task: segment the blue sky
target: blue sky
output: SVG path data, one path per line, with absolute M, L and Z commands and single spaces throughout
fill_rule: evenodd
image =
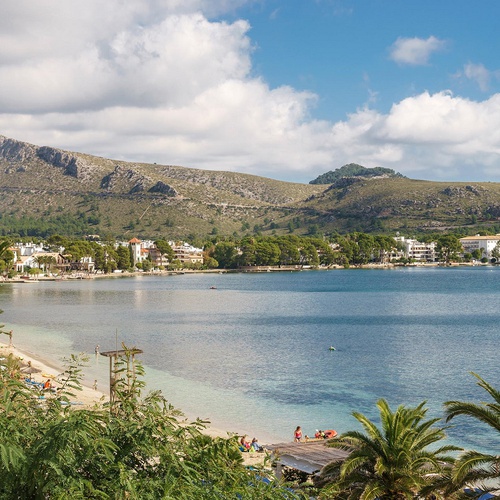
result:
M 307 182 L 320 174 L 354 161 L 368 167 L 384 166 L 413 178 L 448 181 L 500 181 L 500 39 L 497 26 L 500 13 L 498 0 L 475 1 L 317 0 L 109 0 L 105 3 L 95 0 L 3 0 L 0 22 L 0 134 L 20 140 L 119 159 L 249 173 L 293 182 Z
M 477 100 L 500 90 L 500 79 L 490 73 L 500 70 L 500 37 L 498 27 L 500 8 L 497 1 L 479 2 L 450 0 L 409 2 L 397 1 L 319 1 L 292 0 L 287 2 L 274 0 L 250 5 L 238 11 L 239 15 L 249 20 L 251 25 L 250 36 L 255 47 L 253 62 L 255 72 L 264 76 L 273 88 L 287 83 L 297 89 L 306 89 L 314 92 L 320 97 L 313 116 L 335 121 L 341 119 L 361 106 L 370 105 L 386 113 L 394 103 L 414 94 L 426 91 L 433 93 L 448 89 L 459 95 Z M 393 54 L 397 40 L 419 39 L 426 42 L 431 36 L 439 40 L 435 46 L 422 47 L 422 59 L 397 60 Z M 482 91 L 478 81 L 463 74 L 465 64 L 480 64 L 490 71 L 489 85 Z

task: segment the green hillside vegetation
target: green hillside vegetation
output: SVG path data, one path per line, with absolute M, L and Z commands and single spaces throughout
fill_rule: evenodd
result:
M 473 234 L 479 230 L 494 231 L 500 220 L 500 183 L 440 183 L 407 179 L 397 174 L 344 176 L 362 167 L 339 169 L 344 174 L 329 184 L 305 184 L 285 182 L 236 172 L 210 171 L 174 166 L 126 162 L 32 145 L 0 136 L 0 235 L 47 237 L 56 233 L 71 236 L 90 234 L 110 235 L 120 238 L 136 236 L 142 239 L 156 239 L 165 235 L 172 239 L 204 238 L 208 235 L 233 236 L 296 234 L 331 234 L 356 231 L 369 232 L 407 231 L 414 233 L 442 230 Z

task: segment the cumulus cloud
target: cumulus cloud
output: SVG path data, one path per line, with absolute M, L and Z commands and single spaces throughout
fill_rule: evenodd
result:
M 414 95 L 397 103 L 385 114 L 371 108 L 373 100 L 338 123 L 311 119 L 311 112 L 318 99 L 316 95 L 284 85 L 272 89 L 263 78 L 253 74 L 251 28 L 247 21 L 222 22 L 209 18 L 246 1 L 213 0 L 143 1 L 53 0 L 4 0 L 0 22 L 0 133 L 19 140 L 118 159 L 182 165 L 192 167 L 246 172 L 280 179 L 307 182 L 319 174 L 353 161 L 369 167 L 386 165 L 406 175 L 424 178 L 467 179 L 472 164 L 478 180 L 498 175 L 500 164 L 500 94 L 481 102 L 469 101 L 446 92 Z M 442 42 L 428 39 L 418 55 L 398 56 L 404 61 L 426 60 Z
M 426 92 L 419 95 L 407 98 L 394 105 L 386 115 L 364 111 L 356 113 L 344 126 L 352 130 L 360 127 L 355 125 L 363 116 L 365 124 L 364 130 L 352 137 L 351 145 L 357 143 L 358 149 L 370 165 L 377 159 L 385 166 L 390 166 L 410 176 L 419 176 L 423 178 L 445 179 L 456 178 L 481 180 L 493 166 L 500 166 L 500 94 L 493 95 L 489 100 L 478 102 L 454 96 L 449 92 L 440 92 L 432 95 Z M 471 175 L 471 165 L 478 169 Z
M 446 42 L 430 35 L 427 39 L 417 38 L 398 38 L 392 46 L 390 50 L 390 58 L 399 64 L 414 65 L 423 65 L 427 64 L 429 59 L 432 54 L 445 48 Z

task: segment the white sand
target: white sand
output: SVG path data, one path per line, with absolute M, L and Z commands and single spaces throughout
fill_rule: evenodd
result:
M 7 356 L 11 354 L 21 359 L 25 363 L 31 362 L 31 366 L 41 371 L 40 372 L 31 374 L 31 379 L 37 382 L 44 382 L 50 378 L 53 385 L 56 389 L 59 385 L 57 380 L 59 375 L 65 370 L 61 363 L 57 363 L 43 359 L 27 350 L 21 351 L 14 346 L 10 346 L 5 343 L 0 343 L 0 356 Z M 75 402 L 82 402 L 83 406 L 88 408 L 106 401 L 110 398 L 105 394 L 88 386 L 82 385 L 82 390 L 76 393 L 76 397 Z
M 52 360 L 45 359 L 32 352 L 27 349 L 20 350 L 14 346 L 10 346 L 6 343 L 0 341 L 0 356 L 7 356 L 11 354 L 21 359 L 25 363 L 31 362 L 31 366 L 41 371 L 31 375 L 31 379 L 37 382 L 45 382 L 49 377 L 56 388 L 59 385 L 57 381 L 58 377 L 65 369 L 61 362 L 55 362 Z M 109 400 L 109 394 L 106 394 L 87 385 L 82 385 L 82 390 L 76 393 L 76 397 L 75 402 L 83 403 L 81 407 L 90 408 L 99 403 L 103 403 Z M 212 437 L 218 437 L 225 438 L 229 437 L 229 432 L 210 426 L 202 432 Z
M 46 360 L 27 350 L 22 351 L 14 347 L 0 341 L 0 356 L 7 356 L 11 354 L 21 359 L 23 363 L 31 362 L 31 366 L 41 371 L 40 372 L 31 374 L 31 379 L 37 382 L 44 382 L 50 378 L 54 386 L 58 387 L 58 375 L 64 371 L 64 366 L 51 360 Z M 75 406 L 75 408 L 92 408 L 109 400 L 109 395 L 82 384 L 82 390 L 77 393 L 75 403 L 82 403 L 82 406 Z M 245 465 L 259 466 L 263 465 L 267 453 L 242 453 Z M 212 437 L 228 438 L 230 434 L 226 431 L 209 426 L 201 432 Z

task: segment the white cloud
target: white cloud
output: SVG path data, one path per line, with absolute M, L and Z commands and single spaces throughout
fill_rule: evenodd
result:
M 391 48 L 390 54 L 390 58 L 399 64 L 416 65 L 426 65 L 431 55 L 435 52 L 442 50 L 446 47 L 446 42 L 433 36 L 431 36 L 425 39 L 415 37 L 413 38 L 398 38 Z
M 445 92 L 415 95 L 395 104 L 387 115 L 366 107 L 353 113 L 344 121 L 334 123 L 311 119 L 310 114 L 318 96 L 286 86 L 273 88 L 252 73 L 252 46 L 248 22 L 242 20 L 230 23 L 211 21 L 204 12 L 205 4 L 218 13 L 236 4 L 228 0 L 150 1 L 46 0 L 5 0 L 4 11 L 9 15 L 0 17 L 0 133 L 19 140 L 113 158 L 246 172 L 281 179 L 309 181 L 319 174 L 350 162 L 356 162 L 369 167 L 386 165 L 406 175 L 424 178 L 469 179 L 472 164 L 477 180 L 499 180 L 500 164 L 500 93 L 482 102 L 469 101 Z M 425 60 L 440 44 L 427 44 Z
M 496 178 L 500 178 L 500 93 L 482 102 L 473 101 L 454 96 L 448 92 L 442 92 L 431 95 L 426 93 L 405 99 L 399 103 L 395 104 L 387 115 L 372 114 L 368 118 L 369 126 L 352 140 L 358 144 L 359 149 L 371 167 L 375 159 L 380 158 L 380 165 L 393 168 L 412 177 L 419 174 L 421 178 L 449 180 L 453 178 L 484 180 L 487 175 L 491 177 L 492 167 L 496 166 Z M 359 121 L 359 116 L 366 116 L 368 112 L 359 112 L 348 121 Z M 476 169 L 471 173 L 471 165 Z M 356 128 L 350 125 L 351 130 Z
M 474 81 L 479 87 L 484 93 L 488 90 L 491 77 L 490 71 L 482 64 L 477 64 L 469 63 L 464 66 L 464 75 L 469 79 Z

